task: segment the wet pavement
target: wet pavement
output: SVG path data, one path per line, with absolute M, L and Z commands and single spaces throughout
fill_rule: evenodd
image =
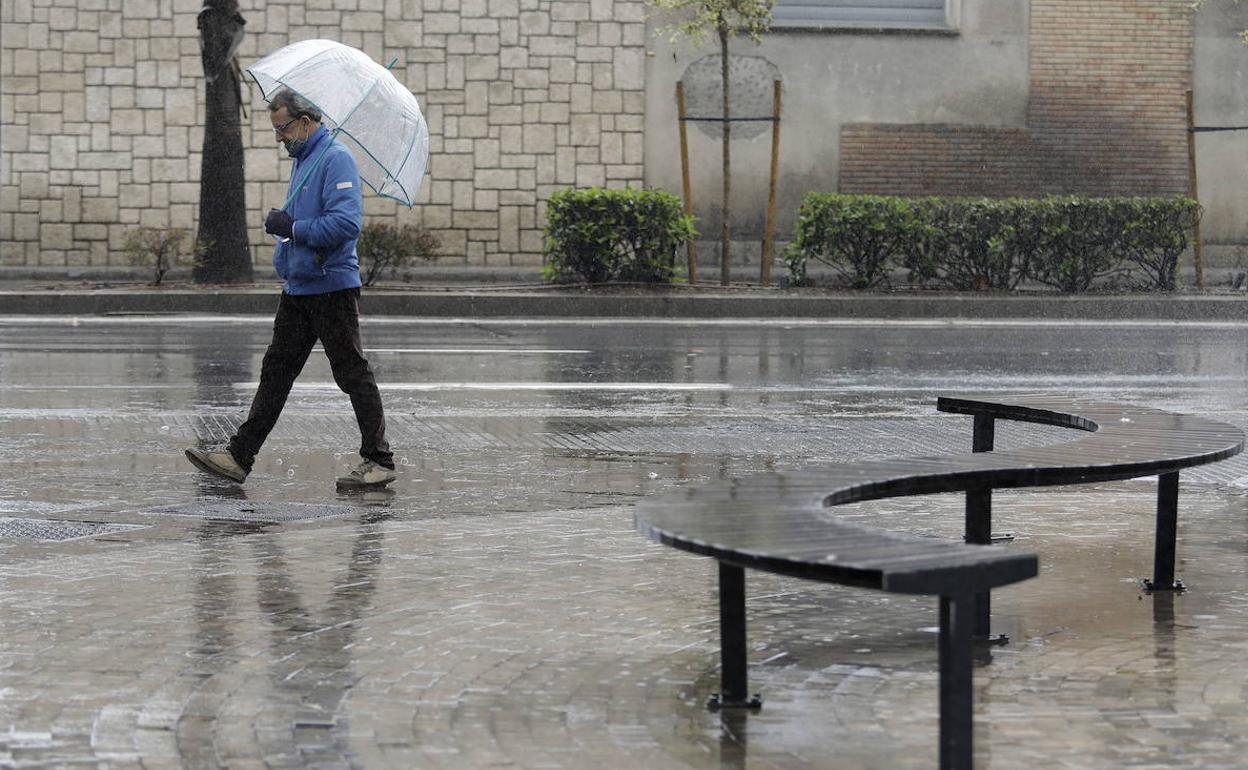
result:
M 378 375 L 401 474 L 390 493 L 337 494 L 332 478 L 355 461 L 355 422 L 321 355 L 315 353 L 246 485 L 218 482 L 191 468 L 181 449 L 225 440 L 247 409 L 271 319 L 177 316 L 0 318 L 0 731 L 0 767 L 169 768 L 923 768 L 936 766 L 936 602 L 749 574 L 751 682 L 766 700 L 759 714 L 713 714 L 701 705 L 718 684 L 714 564 L 646 541 L 633 531 L 630 506 L 639 496 L 702 480 L 862 457 L 967 451 L 970 420 L 934 412 L 935 395 L 951 391 L 1060 391 L 1145 404 L 1248 426 L 1246 327 L 1240 324 L 776 321 L 451 321 L 394 317 L 366 320 L 363 336 Z M 1248 746 L 1248 457 L 1183 473 L 1178 574 L 1192 589 L 1178 596 L 1142 594 L 1137 582 L 1151 571 L 1154 480 L 997 494 L 994 519 L 1041 559 L 1040 578 L 994 593 L 995 625 L 1015 640 L 976 671 L 977 768 L 1241 768 Z M 962 501 L 946 494 L 837 509 L 877 525 L 957 537 Z M 999 448 L 1065 439 L 1060 429 L 1000 425 Z

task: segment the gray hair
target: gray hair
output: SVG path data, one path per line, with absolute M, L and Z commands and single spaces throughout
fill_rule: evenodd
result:
M 309 101 L 290 89 L 282 88 L 274 93 L 269 102 L 269 112 L 275 112 L 283 107 L 287 108 L 287 114 L 294 118 L 304 115 L 308 116 L 314 123 L 319 123 L 322 118 L 322 111 Z

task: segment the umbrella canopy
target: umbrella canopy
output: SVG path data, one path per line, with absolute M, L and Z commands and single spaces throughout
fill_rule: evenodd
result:
M 384 67 L 359 50 L 331 40 L 313 39 L 291 44 L 263 58 L 247 70 L 259 86 L 266 101 L 284 86 L 320 108 L 327 125 L 354 155 L 362 180 L 378 194 L 412 206 L 427 166 L 429 137 L 427 127 L 415 96 Z

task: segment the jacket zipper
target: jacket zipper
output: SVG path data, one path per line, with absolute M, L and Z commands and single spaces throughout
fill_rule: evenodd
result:
M 322 276 L 326 276 L 327 272 L 324 264 L 322 263 L 318 264 L 318 266 L 320 269 Z M 297 160 L 295 166 L 292 170 L 292 179 L 295 173 L 297 173 L 299 165 Z M 298 191 L 297 196 L 301 196 L 303 193 L 302 189 Z M 316 262 L 315 255 L 316 257 L 316 253 L 314 250 L 314 262 Z

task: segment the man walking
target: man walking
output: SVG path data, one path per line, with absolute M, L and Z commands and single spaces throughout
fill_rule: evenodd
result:
M 358 300 L 361 283 L 356 245 L 362 224 L 362 194 L 355 158 L 321 125 L 322 111 L 292 91 L 279 90 L 268 105 L 274 134 L 294 160 L 288 209 L 271 209 L 265 221 L 265 231 L 278 239 L 273 262 L 278 275 L 285 281 L 274 323 L 273 336 L 263 360 L 259 385 L 246 420 L 224 448 L 218 450 L 186 449 L 186 457 L 199 469 L 242 483 L 251 470 L 256 455 L 276 423 L 295 380 L 318 340 L 322 343 L 338 387 L 349 396 L 361 432 L 360 466 L 336 480 L 340 489 L 384 486 L 396 478 L 393 457 L 386 440 L 384 413 L 375 378 L 362 349 L 358 319 Z

